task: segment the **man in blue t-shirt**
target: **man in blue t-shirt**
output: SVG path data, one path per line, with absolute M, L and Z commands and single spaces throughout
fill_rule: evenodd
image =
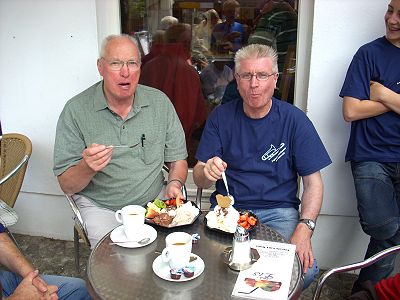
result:
M 243 48 L 236 53 L 235 60 L 238 89 L 241 97 L 218 107 L 213 111 L 206 124 L 196 155 L 198 162 L 194 168 L 194 181 L 199 187 L 208 188 L 216 182 L 216 190 L 211 197 L 211 203 L 215 206 L 215 194 L 228 194 L 221 179 L 222 172 L 226 173 L 229 190 L 235 199 L 235 208 L 254 211 L 261 222 L 275 229 L 289 241 L 296 245 L 296 250 L 302 262 L 306 277 L 304 288 L 310 284 L 318 272 L 311 245 L 311 238 L 322 203 L 323 187 L 320 170 L 329 165 L 331 161 L 312 123 L 302 111 L 291 105 L 272 97 L 278 76 L 277 53 L 273 48 L 264 45 L 254 44 Z M 300 201 L 297 196 L 298 188 L 298 176 L 302 177 L 304 189 L 301 199 L 302 207 L 300 217 L 298 212 Z
M 361 226 L 370 237 L 366 258 L 394 245 L 400 244 L 400 141 L 400 66 L 400 0 L 392 0 L 385 15 L 386 35 L 362 46 L 354 56 L 347 73 L 340 95 L 343 99 L 343 114 L 345 121 L 351 122 L 351 131 L 345 160 L 350 161 L 354 180 Z M 353 293 L 360 290 L 362 281 L 370 280 L 374 283 L 390 275 L 394 267 L 395 256 L 391 255 L 368 267 L 361 270 L 359 277 L 353 287 Z
M 224 22 L 216 24 L 212 32 L 211 39 L 211 48 L 213 52 L 217 55 L 222 54 L 228 54 L 231 50 L 231 52 L 235 52 L 243 46 L 245 38 L 245 31 L 242 24 L 235 21 L 239 14 L 240 4 L 235 0 L 228 0 L 223 3 L 223 14 L 225 18 Z
M 85 281 L 81 279 L 61 276 L 45 275 L 39 276 L 38 270 L 35 270 L 31 263 L 26 260 L 26 259 L 6 233 L 5 228 L 0 222 L 0 265 L 7 267 L 11 271 L 0 270 L 0 299 L 48 299 L 57 300 L 55 299 L 87 300 L 91 299 L 85 286 Z

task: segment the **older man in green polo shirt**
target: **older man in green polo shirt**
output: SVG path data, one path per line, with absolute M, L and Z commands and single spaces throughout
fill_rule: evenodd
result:
M 182 196 L 181 189 L 187 177 L 187 153 L 184 134 L 181 124 L 172 104 L 166 95 L 158 90 L 138 84 L 140 73 L 140 55 L 135 41 L 128 35 L 115 35 L 105 38 L 97 64 L 99 72 L 103 79 L 67 102 L 59 118 L 56 135 L 54 154 L 54 172 L 63 191 L 68 194 L 73 195 L 82 215 L 92 248 L 108 232 L 120 224 L 114 218 L 114 211 L 130 204 L 142 205 L 158 196 L 173 197 Z M 164 191 L 163 187 L 164 177 L 161 168 L 165 162 L 169 166 L 168 183 Z

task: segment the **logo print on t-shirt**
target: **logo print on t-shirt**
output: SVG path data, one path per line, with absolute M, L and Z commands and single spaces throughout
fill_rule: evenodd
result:
M 285 148 L 285 143 L 281 143 L 279 147 L 280 148 L 277 148 L 273 145 L 271 143 L 271 145 L 267 152 L 264 153 L 262 157 L 261 157 L 263 161 L 268 160 L 269 160 L 272 162 L 276 162 L 285 154 L 286 146 Z

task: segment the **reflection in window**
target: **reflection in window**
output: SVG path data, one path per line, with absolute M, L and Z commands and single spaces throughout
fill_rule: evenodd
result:
M 296 67 L 297 13 L 297 0 L 239 0 L 227 0 L 223 1 L 213 0 L 193 1 L 171 0 L 120 0 L 122 32 L 136 36 L 142 56 L 142 68 L 141 83 L 158 88 L 168 95 L 175 107 L 185 130 L 189 155 L 188 161 L 191 168 L 196 162 L 194 156 L 207 115 L 218 105 L 239 97 L 236 87 L 233 58 L 236 51 L 245 45 L 252 43 L 266 44 L 276 48 L 278 53 L 279 78 L 274 96 L 290 103 L 294 102 L 294 83 Z

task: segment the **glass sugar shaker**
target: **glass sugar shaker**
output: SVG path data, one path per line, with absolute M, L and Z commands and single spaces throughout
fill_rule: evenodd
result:
M 250 237 L 248 231 L 244 228 L 242 226 L 238 225 L 235 232 L 233 239 L 232 251 L 231 260 L 232 263 L 246 264 L 250 262 L 251 260 Z

